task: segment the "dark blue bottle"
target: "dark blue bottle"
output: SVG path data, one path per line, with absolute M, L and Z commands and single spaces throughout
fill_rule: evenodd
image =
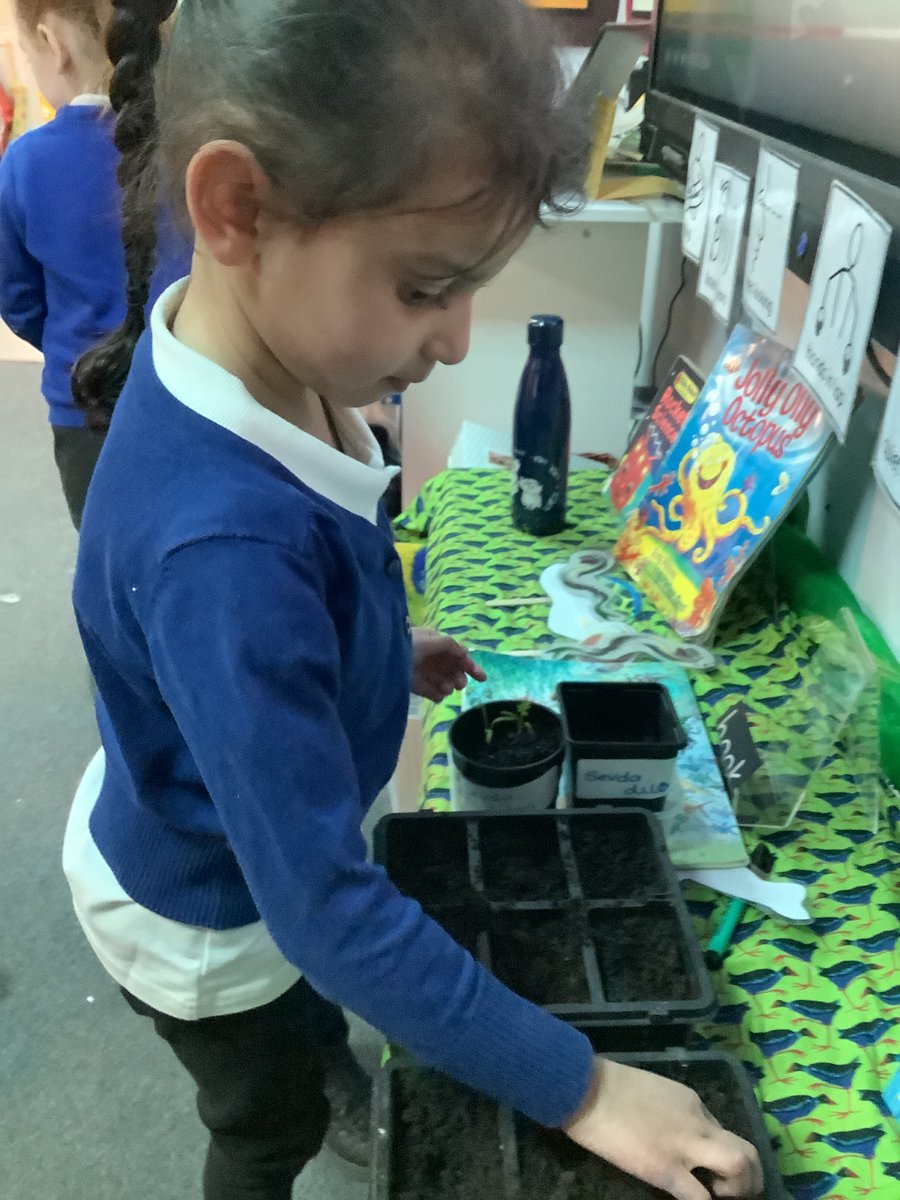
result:
M 515 472 L 512 503 L 513 522 L 521 530 L 535 536 L 544 536 L 560 532 L 565 526 L 566 502 L 571 417 L 568 385 L 560 354 L 563 337 L 563 319 L 554 315 L 538 315 L 531 318 L 528 328 L 530 354 L 520 382 L 514 415 L 513 446 Z

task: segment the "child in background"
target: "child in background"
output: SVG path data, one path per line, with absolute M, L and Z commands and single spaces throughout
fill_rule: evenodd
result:
M 79 628 L 96 679 L 103 750 L 82 780 L 67 827 L 64 860 L 77 914 L 102 963 L 191 1074 L 210 1139 L 204 1177 L 205 1200 L 289 1200 L 293 1179 L 321 1145 L 328 1123 L 320 1048 L 310 1036 L 307 1012 L 316 992 L 350 1008 L 423 1060 L 572 1138 L 682 1200 L 709 1200 L 693 1169 L 708 1168 L 716 1196 L 752 1196 L 762 1187 L 754 1149 L 712 1122 L 694 1093 L 674 1082 L 595 1057 L 585 1035 L 510 992 L 368 861 L 359 822 L 395 768 L 411 688 L 436 699 L 463 685 L 475 664 L 450 637 L 410 635 L 400 564 L 378 501 L 390 477 L 357 410 L 466 356 L 473 292 L 501 268 L 560 189 L 581 174 L 560 100 L 559 69 L 532 10 L 511 0 L 183 0 L 156 84 L 155 166 L 191 219 L 197 246 L 191 277 L 162 295 L 136 348 L 135 323 L 76 369 L 76 393 L 94 419 L 104 424 L 131 363 L 86 507 L 74 593 Z M 153 69 L 160 46 L 156 30 L 175 0 L 117 0 L 112 36 L 120 140 L 146 161 L 154 131 Z M 139 316 L 147 294 L 153 221 L 128 202 L 125 238 L 133 248 L 129 311 Z
M 42 390 L 49 409 L 55 457 L 69 511 L 78 529 L 87 489 L 103 440 L 102 432 L 89 429 L 73 401 L 70 377 L 73 365 L 83 352 L 121 323 L 125 314 L 126 265 L 122 238 L 119 189 L 116 179 L 118 154 L 113 143 L 114 119 L 107 96 L 111 67 L 105 51 L 104 32 L 113 12 L 110 0 L 14 0 L 21 44 L 42 93 L 58 112 L 51 122 L 26 134 L 12 144 L 0 163 L 0 315 L 15 333 L 44 354 Z M 153 289 L 157 292 L 189 271 L 190 251 L 172 231 L 161 256 L 162 268 Z

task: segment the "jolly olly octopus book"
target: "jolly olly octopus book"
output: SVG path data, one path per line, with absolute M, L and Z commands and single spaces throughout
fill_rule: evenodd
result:
M 734 583 L 790 508 L 828 447 L 832 435 L 822 410 L 810 392 L 790 374 L 790 351 L 738 324 L 666 455 L 653 466 L 638 506 L 630 510 L 615 555 L 659 612 L 681 637 L 708 640 Z
M 703 386 L 704 380 L 693 364 L 683 357 L 679 356 L 650 408 L 632 434 L 629 444 L 610 480 L 609 491 L 612 502 L 625 518 L 637 507 L 654 478 L 660 463 L 667 456 Z

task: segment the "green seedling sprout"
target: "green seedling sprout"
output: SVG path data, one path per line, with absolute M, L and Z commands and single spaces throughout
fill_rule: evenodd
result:
M 523 698 L 516 706 L 515 710 L 508 710 L 500 714 L 489 723 L 487 719 L 486 709 L 482 707 L 482 713 L 485 729 L 485 744 L 490 745 L 497 727 L 504 724 L 513 724 L 515 727 L 513 737 L 520 737 L 527 732 L 533 736 L 534 730 L 529 718 L 531 710 L 531 701 Z

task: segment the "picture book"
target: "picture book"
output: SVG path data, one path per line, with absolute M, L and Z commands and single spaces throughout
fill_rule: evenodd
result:
M 660 817 L 672 861 L 679 869 L 694 869 L 743 866 L 747 861 L 746 851 L 688 675 L 680 666 L 668 663 L 632 662 L 611 668 L 607 665 L 573 659 L 562 660 L 479 651 L 472 654 L 488 675 L 485 683 L 470 682 L 464 693 L 464 709 L 493 700 L 528 698 L 558 711 L 557 686 L 561 681 L 659 681 L 667 688 L 689 741 L 679 753 L 676 762 L 676 776 Z
M 829 445 L 831 432 L 823 412 L 813 395 L 790 374 L 790 351 L 738 324 L 664 459 L 655 467 L 639 505 L 628 514 L 615 554 L 639 588 L 682 638 L 708 640 L 734 583 L 784 517 Z
M 659 465 L 666 456 L 682 427 L 703 386 L 703 377 L 694 365 L 679 355 L 651 406 L 633 433 L 627 449 L 610 481 L 610 496 L 614 505 L 625 517 L 639 505 Z

